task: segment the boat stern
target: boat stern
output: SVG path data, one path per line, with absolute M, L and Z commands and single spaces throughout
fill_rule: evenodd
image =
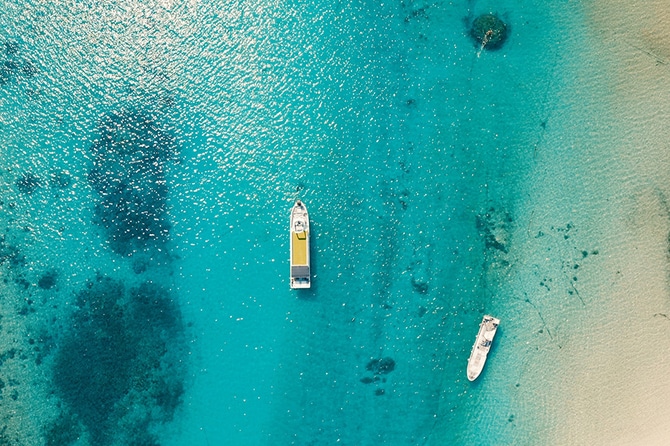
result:
M 311 287 L 311 282 L 310 267 L 307 265 L 292 265 L 290 275 L 290 287 L 293 289 L 306 289 Z

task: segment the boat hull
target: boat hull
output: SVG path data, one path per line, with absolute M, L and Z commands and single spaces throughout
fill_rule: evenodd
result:
M 490 315 L 485 315 L 482 320 L 471 354 L 468 360 L 467 375 L 469 381 L 473 381 L 479 376 L 483 369 L 495 335 L 499 326 L 500 320 Z
M 311 282 L 310 236 L 309 217 L 306 207 L 299 199 L 294 205 L 291 212 L 290 225 L 290 288 L 296 289 L 311 288 Z

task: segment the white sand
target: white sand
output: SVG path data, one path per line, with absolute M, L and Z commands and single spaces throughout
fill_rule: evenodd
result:
M 523 281 L 533 273 L 532 263 L 541 271 L 550 271 L 568 251 L 545 251 L 547 265 L 541 266 L 543 242 L 530 236 L 553 222 L 558 215 L 571 216 L 575 226 L 576 250 L 582 245 L 599 249 L 597 258 L 590 257 L 582 262 L 577 286 L 585 303 L 581 309 L 569 301 L 561 311 L 549 309 L 545 315 L 561 348 L 549 348 L 548 354 L 540 359 L 548 368 L 544 374 L 538 370 L 533 376 L 545 378 L 546 387 L 538 391 L 538 401 L 544 401 L 539 440 L 548 444 L 656 445 L 667 444 L 670 433 L 670 358 L 670 303 L 668 235 L 670 231 L 670 152 L 667 145 L 670 140 L 670 45 L 670 9 L 664 0 L 632 4 L 619 1 L 600 0 L 589 10 L 590 26 L 594 38 L 593 65 L 582 70 L 574 84 L 579 93 L 593 94 L 594 104 L 585 110 L 572 112 L 575 128 L 570 141 L 547 141 L 575 148 L 561 165 L 555 155 L 539 156 L 539 164 L 548 170 L 534 174 L 538 185 L 529 198 L 533 203 L 526 250 L 526 266 L 519 269 Z M 555 193 L 558 188 L 582 184 L 564 196 Z M 580 258 L 576 251 L 571 260 Z

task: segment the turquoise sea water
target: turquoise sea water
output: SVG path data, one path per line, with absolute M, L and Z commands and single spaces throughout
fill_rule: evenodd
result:
M 529 224 L 529 200 L 549 129 L 560 142 L 560 126 L 580 104 L 564 94 L 580 64 L 587 33 L 580 8 L 566 3 L 491 1 L 447 2 L 251 2 L 5 2 L 1 30 L 7 73 L 0 88 L 2 275 L 0 370 L 3 404 L 0 434 L 3 444 L 325 445 L 496 444 L 541 444 L 548 420 L 542 417 L 544 400 L 532 398 L 542 382 L 524 380 L 529 359 L 520 333 L 541 327 L 541 311 L 510 285 L 511 270 L 521 259 L 513 235 Z M 305 200 L 312 218 L 313 288 L 307 292 L 288 289 L 288 213 L 295 198 Z M 464 368 L 482 314 L 493 313 L 503 320 L 491 359 L 479 382 L 468 383 Z M 509 39 L 499 51 L 480 51 L 467 33 L 474 16 L 494 11 L 509 24 Z M 564 245 L 575 230 L 569 218 L 543 230 L 577 262 L 583 249 Z M 375 360 L 392 358 L 393 369 L 375 370 Z M 493 398 L 494 406 L 484 414 L 478 409 Z M 587 255 L 597 255 L 597 247 L 588 245 Z

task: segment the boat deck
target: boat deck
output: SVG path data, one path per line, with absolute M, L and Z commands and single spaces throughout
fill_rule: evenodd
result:
M 300 265 L 307 265 L 307 242 L 308 232 L 298 232 L 300 233 L 293 232 L 292 235 L 293 241 L 292 239 L 293 247 L 292 252 L 291 265 L 295 266 Z

